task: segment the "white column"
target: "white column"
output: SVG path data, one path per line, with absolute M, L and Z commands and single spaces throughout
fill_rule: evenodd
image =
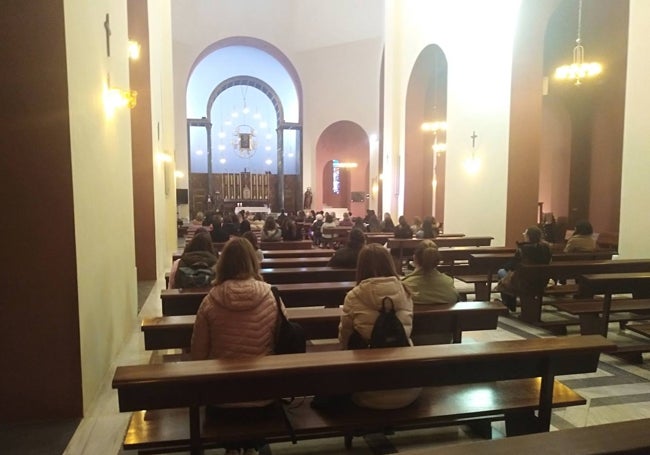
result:
M 619 252 L 623 258 L 650 258 L 650 242 L 648 235 L 650 231 L 650 218 L 647 211 L 647 203 L 648 195 L 647 184 L 650 173 L 650 155 L 648 133 L 648 108 L 650 104 L 650 93 L 647 89 L 647 82 L 650 78 L 650 68 L 648 64 L 648 55 L 650 55 L 650 41 L 647 36 L 650 25 L 650 3 L 646 0 L 630 0 L 627 70 L 622 175 Z

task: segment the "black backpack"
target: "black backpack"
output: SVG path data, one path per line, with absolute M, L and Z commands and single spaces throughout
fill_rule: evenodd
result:
M 175 287 L 180 288 L 195 288 L 208 287 L 215 278 L 215 273 L 214 269 L 204 262 L 198 262 L 190 266 L 179 266 L 174 277 Z
M 299 324 L 288 320 L 282 311 L 280 295 L 277 287 L 273 286 L 271 289 L 275 298 L 278 311 L 278 319 L 276 329 L 274 344 L 274 350 L 275 354 L 306 353 L 306 337 L 303 328 Z
M 398 318 L 394 307 L 394 303 L 390 297 L 384 297 L 380 311 L 373 328 L 369 342 L 366 342 L 356 330 L 353 333 L 348 342 L 348 349 L 380 348 L 395 347 L 403 347 L 410 346 L 409 339 L 401 322 Z

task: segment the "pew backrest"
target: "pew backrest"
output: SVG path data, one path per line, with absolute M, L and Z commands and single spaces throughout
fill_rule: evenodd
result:
M 262 358 L 194 361 L 117 367 L 112 384 L 118 391 L 120 411 L 199 406 L 206 403 L 216 404 L 268 399 L 286 396 L 304 396 L 318 394 L 336 394 L 360 391 L 481 382 L 536 377 L 542 377 L 542 389 L 546 400 L 551 400 L 553 379 L 555 375 L 586 373 L 596 370 L 600 353 L 616 350 L 615 345 L 600 335 L 575 337 L 547 338 L 436 346 L 424 346 L 268 356 Z M 544 384 L 551 387 L 549 396 Z

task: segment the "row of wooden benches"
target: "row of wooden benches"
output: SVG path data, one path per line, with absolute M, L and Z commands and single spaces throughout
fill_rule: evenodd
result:
M 540 410 L 537 418 L 528 407 L 540 404 L 541 389 L 537 380 L 509 380 L 496 383 L 472 385 L 460 384 L 427 388 L 417 405 L 398 412 L 380 413 L 348 407 L 336 412 L 311 409 L 308 405 L 310 398 L 306 398 L 301 407 L 283 410 L 294 429 L 294 435 L 300 438 L 318 437 L 344 434 L 347 446 L 351 443 L 353 435 L 379 429 L 391 429 L 434 424 L 464 422 L 471 419 L 475 428 L 484 429 L 489 428 L 489 420 L 505 418 L 508 435 L 539 430 L 538 423 L 546 411 Z M 251 436 L 248 422 L 234 422 L 230 419 L 202 422 L 197 405 L 188 409 L 168 409 L 157 411 L 138 412 L 133 415 L 125 443 L 125 448 L 168 448 L 170 444 L 175 448 L 193 447 L 195 453 L 199 453 L 202 446 L 222 445 L 224 441 Z M 307 312 L 301 323 L 307 326 L 307 333 L 313 337 L 333 336 L 340 312 L 338 308 L 326 309 L 311 309 L 311 323 Z M 271 441 L 286 440 L 292 438 L 282 420 L 276 414 L 256 427 Z M 570 390 L 556 383 L 551 406 L 568 406 L 583 402 Z M 488 389 L 492 400 L 490 409 L 484 408 L 478 413 L 470 398 L 480 391 L 485 394 Z M 469 330 L 457 318 L 454 326 L 446 326 L 445 330 L 456 327 L 450 331 Z M 515 398 L 508 393 L 527 395 L 528 405 L 521 397 Z M 463 304 L 482 305 L 486 302 L 468 302 L 457 304 L 461 309 Z M 183 342 L 185 346 L 191 333 L 186 328 Z M 568 343 L 573 343 L 576 337 L 565 337 Z M 376 374 L 369 373 L 366 379 L 371 380 Z M 197 427 L 195 434 L 193 439 L 191 427 Z M 300 319 L 300 314 L 290 315 L 294 319 Z M 401 383 L 392 385 L 398 387 L 406 386 Z M 611 352 L 616 347 L 610 346 L 607 350 Z M 418 324 L 417 313 L 413 323 Z M 184 321 L 187 328 L 191 321 Z M 383 423 L 392 422 L 387 428 Z M 444 312 L 440 309 L 438 317 Z
M 487 236 L 463 236 L 461 237 L 441 237 L 434 240 L 439 247 L 469 247 L 490 246 L 493 237 Z M 401 250 L 405 253 L 416 248 L 422 240 L 420 239 L 401 239 L 395 238 L 390 235 L 383 235 L 379 236 L 367 235 L 366 238 L 368 243 L 381 243 L 392 249 Z M 261 241 L 259 247 L 264 251 L 293 250 L 301 250 L 316 249 L 310 240 L 298 240 L 294 241 Z M 226 243 L 212 243 L 216 251 L 220 251 Z M 179 253 L 178 251 L 175 256 Z
M 555 380 L 556 375 L 586 373 L 596 371 L 600 352 L 612 352 L 616 346 L 599 335 L 450 345 L 352 351 L 317 352 L 250 359 L 199 361 L 118 367 L 112 385 L 118 392 L 120 411 L 134 411 L 124 443 L 126 449 L 151 449 L 172 451 L 190 448 L 193 454 L 203 453 L 201 449 L 243 439 L 266 438 L 269 442 L 341 435 L 345 437 L 346 446 L 350 446 L 354 435 L 426 425 L 470 423 L 487 433 L 492 420 L 505 418 L 507 434 L 512 435 L 549 431 L 552 408 L 584 404 L 585 399 Z M 379 390 L 405 387 L 425 387 L 422 396 L 410 407 L 393 411 L 375 411 L 348 406 L 330 409 L 314 409 L 308 405 L 311 396 L 344 394 L 364 390 Z M 241 421 L 228 417 L 226 410 L 222 418 L 202 418 L 201 406 L 254 400 L 275 399 L 286 396 L 307 397 L 297 405 L 285 406 L 283 414 L 293 430 L 288 430 L 281 414 L 262 414 L 252 425 L 250 418 Z
M 461 343 L 463 331 L 496 329 L 499 316 L 507 314 L 507 309 L 499 302 L 476 302 L 472 301 L 441 305 L 416 305 L 414 315 L 412 336 L 415 342 L 434 334 L 451 334 L 454 343 Z M 189 348 L 195 317 L 189 310 L 187 315 L 177 316 L 166 316 L 143 319 L 141 329 L 144 335 L 145 349 L 151 350 L 164 349 Z M 310 307 L 306 308 L 287 308 L 288 319 L 301 324 L 308 340 L 337 338 L 340 318 L 343 311 L 339 308 Z

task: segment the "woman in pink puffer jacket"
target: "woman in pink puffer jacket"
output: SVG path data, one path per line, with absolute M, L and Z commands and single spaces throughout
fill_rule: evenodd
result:
M 243 238 L 234 238 L 226 243 L 217 263 L 216 278 L 210 291 L 201 304 L 197 313 L 191 343 L 191 355 L 193 360 L 228 358 L 257 357 L 273 354 L 275 333 L 278 310 L 270 285 L 264 282 L 259 274 L 259 263 L 252 246 L 249 241 Z M 269 406 L 273 401 L 258 401 L 256 402 L 237 403 L 216 407 L 208 406 L 206 411 L 208 415 L 226 412 L 241 414 L 245 418 L 245 412 L 266 412 L 240 408 L 259 408 Z M 246 454 L 254 454 L 265 441 L 245 441 L 233 447 L 226 447 L 226 454 L 240 453 L 239 449 L 243 446 Z M 225 407 L 232 408 L 225 411 Z
M 201 303 L 196 316 L 191 345 L 192 360 L 219 358 L 234 358 L 264 356 L 273 353 L 273 341 L 277 318 L 277 307 L 269 284 L 264 282 L 259 274 L 259 264 L 252 247 L 246 239 L 234 238 L 225 245 L 217 264 L 216 278 L 210 291 Z

